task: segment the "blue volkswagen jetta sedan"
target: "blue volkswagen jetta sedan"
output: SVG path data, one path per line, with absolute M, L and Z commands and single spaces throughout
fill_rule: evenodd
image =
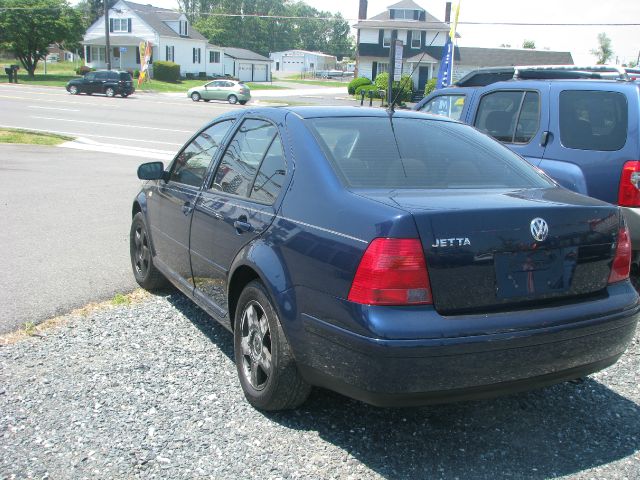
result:
M 377 109 L 302 107 L 247 109 L 220 116 L 191 137 L 166 170 L 159 161 L 140 165 L 138 177 L 147 181 L 133 203 L 130 248 L 134 276 L 142 287 L 155 290 L 169 281 L 233 333 L 237 371 L 247 400 L 258 409 L 273 410 L 297 407 L 306 399 L 313 384 L 380 406 L 410 405 L 487 397 L 551 384 L 586 375 L 615 363 L 634 336 L 640 306 L 637 293 L 629 282 L 630 238 L 618 207 L 565 190 L 500 143 L 466 125 L 416 112 L 387 112 Z

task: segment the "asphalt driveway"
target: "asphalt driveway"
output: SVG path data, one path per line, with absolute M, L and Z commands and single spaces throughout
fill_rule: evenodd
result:
M 104 153 L 79 151 L 64 148 L 20 145 L 0 145 L 0 215 L 1 221 L 0 240 L 0 334 L 14 330 L 27 322 L 35 323 L 91 302 L 108 299 L 116 293 L 130 291 L 135 287 L 128 256 L 128 236 L 131 202 L 140 184 L 136 176 L 137 165 L 145 161 L 137 158 Z

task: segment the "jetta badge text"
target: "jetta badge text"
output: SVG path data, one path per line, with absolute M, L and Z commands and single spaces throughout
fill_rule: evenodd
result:
M 455 238 L 447 238 L 435 239 L 435 243 L 432 246 L 432 248 L 448 247 L 452 247 L 469 246 L 471 245 L 469 238 L 464 237 L 460 238 L 459 236 Z
M 541 242 L 547 239 L 549 231 L 547 222 L 543 219 L 538 217 L 532 220 L 530 224 L 530 230 L 533 237 L 536 241 Z

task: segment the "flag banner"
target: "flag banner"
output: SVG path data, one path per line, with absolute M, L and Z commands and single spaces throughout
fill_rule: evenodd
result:
M 439 69 L 436 86 L 436 89 L 444 88 L 450 85 L 452 72 L 452 63 L 453 59 L 454 45 L 452 41 L 450 36 L 448 36 L 445 46 L 443 48 L 443 53 Z

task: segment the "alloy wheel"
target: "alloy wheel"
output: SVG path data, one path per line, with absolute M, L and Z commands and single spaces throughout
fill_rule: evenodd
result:
M 150 264 L 151 259 L 148 238 L 144 226 L 138 225 L 135 231 L 134 237 L 135 247 L 134 266 L 135 264 L 136 271 L 142 278 L 146 277 Z
M 241 335 L 242 369 L 244 376 L 255 390 L 261 390 L 265 388 L 272 372 L 272 349 L 271 338 L 268 320 L 264 310 L 260 304 L 253 300 L 247 304 L 242 315 L 241 324 Z

